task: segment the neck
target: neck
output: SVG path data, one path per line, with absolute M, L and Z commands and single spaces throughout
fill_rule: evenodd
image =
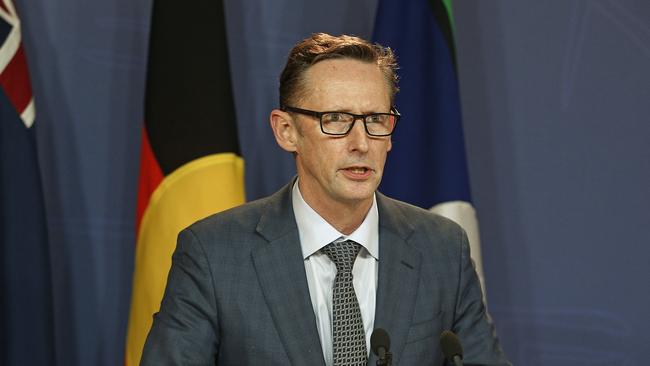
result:
M 346 235 L 353 233 L 364 221 L 373 203 L 373 197 L 359 201 L 342 202 L 336 201 L 332 201 L 324 202 L 310 195 L 309 192 L 303 192 L 301 188 L 301 194 L 306 203 L 326 221 L 338 231 Z
M 364 221 L 372 204 L 372 200 L 368 201 L 370 202 L 356 203 L 353 208 L 347 205 L 342 205 L 337 208 L 330 207 L 322 209 L 315 208 L 315 211 L 319 213 L 327 222 L 340 232 L 346 235 L 352 234 Z

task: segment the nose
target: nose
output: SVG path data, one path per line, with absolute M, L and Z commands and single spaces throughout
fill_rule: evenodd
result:
M 366 132 L 364 124 L 363 118 L 358 118 L 353 121 L 353 125 L 347 136 L 350 142 L 349 145 L 350 151 L 358 151 L 364 153 L 368 151 L 369 141 L 369 137 Z M 357 123 L 358 120 L 361 123 Z

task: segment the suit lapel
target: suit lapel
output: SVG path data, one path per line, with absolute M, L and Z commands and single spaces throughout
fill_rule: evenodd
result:
M 310 297 L 299 238 L 291 203 L 291 183 L 270 198 L 256 230 L 268 241 L 268 245 L 262 246 L 253 251 L 252 255 L 259 282 L 281 339 L 292 365 L 324 365 L 324 359 Z
M 380 224 L 379 233 L 379 266 L 377 300 L 375 315 L 375 328 L 383 328 L 388 332 L 391 342 L 391 351 L 395 354 L 400 354 L 405 344 L 413 313 L 419 281 L 421 256 L 419 251 L 406 242 L 413 232 L 413 228 L 395 205 L 381 194 L 377 194 Z M 377 359 L 373 356 L 368 364 L 374 365 Z

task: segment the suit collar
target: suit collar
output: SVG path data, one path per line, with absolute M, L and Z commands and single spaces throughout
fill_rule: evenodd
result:
M 373 203 L 360 226 L 356 229 L 350 235 L 346 235 L 340 232 L 329 223 L 304 201 L 300 191 L 298 181 L 292 186 L 292 204 L 299 233 L 302 251 L 304 259 L 317 252 L 323 247 L 336 240 L 342 238 L 346 240 L 351 240 L 363 246 L 372 257 L 378 260 L 378 239 L 379 235 L 378 224 L 378 210 L 375 196 L 373 196 Z
M 294 179 L 277 192 L 267 198 L 264 205 L 264 209 L 256 229 L 267 241 L 272 241 L 292 231 L 297 230 L 295 219 L 292 206 L 291 191 L 296 178 Z M 412 235 L 414 228 L 393 200 L 378 192 L 377 191 L 376 196 L 380 219 L 380 229 L 388 230 L 406 241 Z
M 256 228 L 257 232 L 268 241 L 271 242 L 290 233 L 291 232 L 297 230 L 295 219 L 292 207 L 291 196 L 291 189 L 295 181 L 295 177 L 291 182 L 286 185 L 277 192 L 266 198 L 260 219 Z
M 380 228 L 391 232 L 404 240 L 408 240 L 414 231 L 414 227 L 400 208 L 395 200 L 388 197 L 378 192 L 377 191 L 376 196 L 380 219 Z

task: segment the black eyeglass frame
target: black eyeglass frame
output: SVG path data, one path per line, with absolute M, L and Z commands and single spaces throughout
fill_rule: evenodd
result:
M 343 136 L 348 134 L 352 129 L 358 119 L 362 120 L 366 132 L 369 136 L 378 137 L 384 137 L 392 135 L 401 116 L 400 114 L 394 106 L 390 108 L 391 113 L 378 113 L 362 114 L 360 115 L 347 112 L 337 111 L 327 111 L 321 112 L 288 106 L 284 105 L 279 108 L 283 111 L 301 114 L 317 118 L 319 121 L 321 132 L 327 135 L 338 136 Z M 330 113 L 339 113 L 349 115 L 354 118 L 347 131 L 340 133 L 336 133 L 326 132 L 323 127 L 322 116 Z M 391 132 L 387 134 L 372 134 L 368 129 L 366 118 L 377 115 L 388 115 L 393 116 L 395 120 Z

